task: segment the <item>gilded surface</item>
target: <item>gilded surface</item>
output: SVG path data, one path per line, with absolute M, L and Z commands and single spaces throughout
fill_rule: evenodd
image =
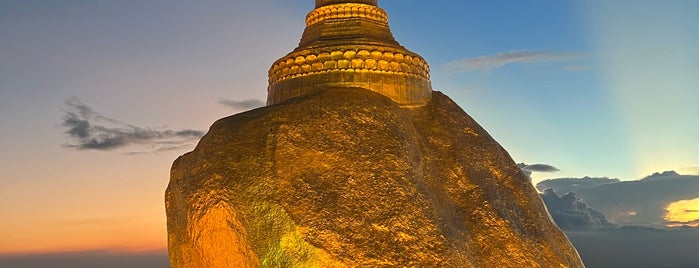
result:
M 376 6 L 376 0 L 316 0 L 316 9 L 307 15 L 307 26 L 298 48 L 273 64 L 269 72 L 268 106 L 220 120 L 214 124 L 195 150 L 180 157 L 174 163 L 166 195 L 169 253 L 172 268 L 265 267 L 583 267 L 577 253 L 560 230 L 552 223 L 537 193 L 506 152 L 481 127 L 446 96 L 431 91 L 428 64 L 418 55 L 403 48 L 392 37 L 385 12 Z
M 478 124 L 447 97 L 437 92 L 425 106 L 407 109 L 379 94 L 355 88 L 326 90 L 319 93 L 225 118 L 215 123 L 194 151 L 179 158 L 173 165 L 171 180 L 166 193 L 170 257 L 172 268 L 251 267 L 582 267 L 579 257 L 562 232 L 552 223 L 537 193 L 506 152 Z
M 316 2 L 316 8 L 306 16 L 306 27 L 298 48 L 273 64 L 269 71 L 268 104 L 272 105 L 297 97 L 311 95 L 328 88 L 361 88 L 376 92 L 388 97 L 402 106 L 423 106 L 431 97 L 432 90 L 429 75 L 429 66 L 423 58 L 399 45 L 394 38 L 388 25 L 388 17 L 385 11 L 377 6 L 375 0 L 361 1 L 362 0 L 348 1 L 329 0 Z
M 326 6 L 318 7 L 307 15 L 306 20 L 306 26 L 308 27 L 324 21 L 332 19 L 353 18 L 365 18 L 383 24 L 388 24 L 388 17 L 385 11 L 375 6 L 365 4 L 351 3 L 345 3 L 343 4 L 337 4 L 330 6 Z

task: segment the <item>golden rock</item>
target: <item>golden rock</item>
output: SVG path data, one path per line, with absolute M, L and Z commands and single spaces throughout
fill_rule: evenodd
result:
M 579 257 L 562 232 L 552 223 L 540 198 L 505 150 L 470 117 L 446 96 L 435 92 L 431 101 L 422 107 L 405 109 L 384 96 L 365 90 L 352 88 L 330 90 L 225 118 L 216 122 L 194 151 L 181 156 L 173 165 L 171 179 L 166 196 L 171 267 L 513 267 L 582 267 Z
M 409 52 L 386 38 L 387 27 L 381 28 L 386 13 L 377 9 L 375 0 L 316 0 L 316 11 L 330 9 L 307 17 L 311 25 L 328 25 L 305 33 L 300 48 L 275 63 L 270 73 L 269 106 L 217 120 L 193 151 L 178 158 L 173 165 L 165 200 L 166 204 L 170 261 L 173 268 L 268 267 L 583 267 L 578 254 L 565 236 L 552 222 L 535 189 L 503 148 L 455 103 L 441 93 L 431 91 L 426 64 L 418 55 Z M 359 37 L 322 39 L 335 33 L 317 34 L 333 27 L 335 19 L 358 26 L 355 30 Z M 281 74 L 296 72 L 288 78 L 275 73 L 280 70 Z M 391 72 L 381 72 L 382 68 L 397 68 Z

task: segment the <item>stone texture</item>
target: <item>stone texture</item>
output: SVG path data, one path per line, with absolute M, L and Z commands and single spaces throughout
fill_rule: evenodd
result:
M 554 225 L 537 193 L 504 149 L 470 117 L 448 98 L 437 91 L 424 107 L 403 108 L 386 97 L 370 91 L 354 88 L 329 90 L 218 120 L 195 149 L 175 160 L 166 196 L 169 248 L 172 267 L 515 267 L 583 267 L 578 255 L 562 232 Z

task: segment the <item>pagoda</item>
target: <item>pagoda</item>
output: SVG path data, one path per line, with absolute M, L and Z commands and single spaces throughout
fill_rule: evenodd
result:
M 394 38 L 389 27 L 387 13 L 377 6 L 377 0 L 315 0 L 315 8 L 306 17 L 306 26 L 298 48 L 275 62 L 269 70 L 268 105 L 277 104 L 293 98 L 315 94 L 320 91 L 341 88 L 356 88 L 368 90 L 382 94 L 402 106 L 422 106 L 431 99 L 432 90 L 429 74 L 429 66 L 423 58 L 401 46 Z

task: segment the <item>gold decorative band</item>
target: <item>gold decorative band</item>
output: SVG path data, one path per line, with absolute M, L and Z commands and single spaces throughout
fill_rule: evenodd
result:
M 309 13 L 306 18 L 306 25 L 307 27 L 329 19 L 346 18 L 364 18 L 387 24 L 388 22 L 388 17 L 386 12 L 377 6 L 365 4 L 353 3 L 346 3 L 342 4 L 337 4 L 324 6 L 317 8 Z
M 346 3 L 361 3 L 376 6 L 378 1 L 376 0 L 315 0 L 316 8 L 318 7 L 335 4 Z
M 316 8 L 306 16 L 306 27 L 298 48 L 291 53 L 275 62 L 269 70 L 268 105 L 278 104 L 290 99 L 310 95 L 333 88 L 354 88 L 372 91 L 385 96 L 404 107 L 412 107 L 424 105 L 431 99 L 432 90 L 428 65 L 422 57 L 400 46 L 395 40 L 390 31 L 387 13 L 376 5 L 377 0 L 316 0 Z
M 269 83 L 273 84 L 278 82 L 284 80 L 316 74 L 320 74 L 337 70 L 366 71 L 371 72 L 400 74 L 429 80 L 429 67 L 425 60 L 417 55 L 407 55 L 390 51 L 381 51 L 377 50 L 371 51 L 370 50 L 337 50 L 330 52 L 323 52 L 315 54 L 309 54 L 293 53 L 288 56 L 277 61 L 269 71 Z

